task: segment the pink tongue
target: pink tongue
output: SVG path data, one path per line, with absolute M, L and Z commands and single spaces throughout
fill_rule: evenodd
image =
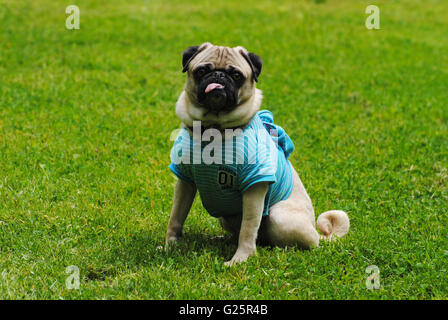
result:
M 206 87 L 205 92 L 206 93 L 208 93 L 212 91 L 217 88 L 220 89 L 224 88 L 224 86 L 220 84 L 216 83 L 211 83 Z

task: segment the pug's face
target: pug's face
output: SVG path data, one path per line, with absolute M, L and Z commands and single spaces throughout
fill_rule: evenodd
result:
M 223 128 L 231 126 L 241 125 L 249 121 L 258 110 L 261 100 L 261 91 L 257 89 L 255 85 L 261 71 L 262 61 L 258 56 L 241 47 L 232 48 L 213 45 L 209 43 L 205 43 L 200 46 L 189 47 L 183 54 L 183 72 L 187 72 L 187 79 L 184 91 L 179 98 L 176 110 L 178 115 L 187 126 L 191 126 L 192 121 L 197 120 L 203 121 L 205 125 L 215 126 Z
M 240 89 L 246 80 L 244 74 L 237 68 L 230 65 L 224 68 L 220 68 L 209 62 L 199 65 L 193 72 L 193 77 L 196 89 L 196 96 L 198 104 L 213 113 L 217 114 L 220 112 L 229 112 L 237 107 L 239 89 Z

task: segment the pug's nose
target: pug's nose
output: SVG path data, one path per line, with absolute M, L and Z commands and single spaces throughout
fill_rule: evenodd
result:
M 225 77 L 225 73 L 221 71 L 216 71 L 213 73 L 213 77 L 218 80 L 224 79 Z

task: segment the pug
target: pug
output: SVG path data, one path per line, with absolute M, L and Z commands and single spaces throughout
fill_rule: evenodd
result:
M 203 205 L 212 216 L 218 218 L 222 227 L 234 235 L 238 242 L 236 253 L 225 264 L 229 266 L 243 262 L 256 253 L 257 242 L 275 246 L 296 246 L 307 249 L 318 246 L 320 239 L 331 239 L 345 235 L 349 229 L 349 219 L 345 211 L 335 210 L 322 213 L 317 220 L 318 234 L 312 202 L 288 157 L 295 147 L 284 129 L 274 123 L 272 113 L 266 110 L 260 111 L 262 92 L 256 86 L 263 64 L 260 57 L 240 46 L 232 48 L 214 45 L 208 42 L 198 46 L 192 46 L 183 51 L 182 62 L 183 72 L 187 74 L 185 86 L 176 103 L 176 114 L 181 122 L 181 128 L 172 148 L 170 168 L 178 178 L 174 190 L 174 199 L 166 235 L 166 248 L 181 238 L 183 226 L 198 191 Z

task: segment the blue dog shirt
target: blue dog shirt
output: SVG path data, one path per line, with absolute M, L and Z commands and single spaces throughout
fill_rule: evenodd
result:
M 265 199 L 263 215 L 268 215 L 270 207 L 279 201 L 287 199 L 292 192 L 293 184 L 293 176 L 291 166 L 288 160 L 289 154 L 294 150 L 294 146 L 290 138 L 282 128 L 274 124 L 272 113 L 266 110 L 258 112 L 243 129 L 236 129 L 232 136 L 223 135 L 217 130 L 211 132 L 214 139 L 209 139 L 204 130 L 204 134 L 199 130 L 201 139 L 185 128 L 181 129 L 174 143 L 171 153 L 171 163 L 169 167 L 179 179 L 196 185 L 205 209 L 214 217 L 242 215 L 242 193 L 256 183 L 264 181 L 271 183 Z

